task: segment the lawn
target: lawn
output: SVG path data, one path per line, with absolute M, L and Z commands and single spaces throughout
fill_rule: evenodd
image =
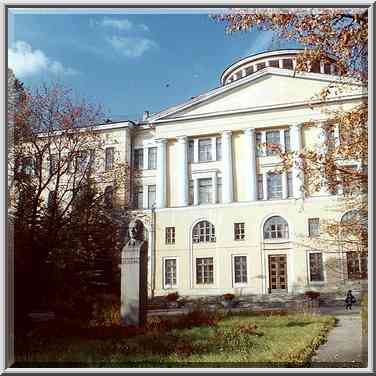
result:
M 209 320 L 207 325 L 197 326 L 189 325 L 187 329 L 175 329 L 164 326 L 164 320 L 153 318 L 148 330 L 142 333 L 121 334 L 95 338 L 95 334 L 88 337 L 66 333 L 66 335 L 45 335 L 37 332 L 21 341 L 16 341 L 16 367 L 154 367 L 309 367 L 309 363 L 315 349 L 325 341 L 327 332 L 335 325 L 335 317 L 303 314 L 289 315 L 267 315 L 241 314 L 222 317 L 218 320 Z M 176 325 L 181 328 L 183 323 L 189 322 L 188 318 L 179 318 Z

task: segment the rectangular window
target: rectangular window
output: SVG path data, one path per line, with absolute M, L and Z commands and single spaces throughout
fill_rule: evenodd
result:
M 319 282 L 324 281 L 323 266 L 322 253 L 316 252 L 314 253 L 310 253 L 309 256 L 310 279 L 311 282 Z
M 141 148 L 134 150 L 134 168 L 138 170 L 144 169 L 143 168 L 143 149 Z
M 142 209 L 143 207 L 143 187 L 141 186 L 137 186 L 135 187 L 134 196 L 134 205 L 135 209 Z
M 292 59 L 283 59 L 282 61 L 282 65 L 284 69 L 291 69 L 292 71 L 293 67 L 293 63 Z
M 265 68 L 266 67 L 266 63 L 264 62 L 262 63 L 256 64 L 256 69 L 257 71 Z
M 107 171 L 113 169 L 114 165 L 114 147 L 110 147 L 105 149 L 105 170 Z
M 270 62 L 269 60 L 269 65 L 270 67 L 274 67 L 279 68 L 279 60 L 271 60 Z
M 24 174 L 30 176 L 35 174 L 35 170 L 34 159 L 31 157 L 25 157 L 22 161 L 22 169 Z
M 331 65 L 327 63 L 325 63 L 324 66 L 324 74 L 331 74 Z
M 216 140 L 216 159 L 217 161 L 221 161 L 222 159 L 222 141 L 220 137 L 217 137 Z
M 199 204 L 205 204 L 212 203 L 212 180 L 213 179 L 210 178 L 206 179 L 199 179 Z
M 258 196 L 258 200 L 262 200 L 264 199 L 263 184 L 263 174 L 257 174 L 257 180 Z
M 309 237 L 318 237 L 320 234 L 320 229 L 319 218 L 309 218 L 308 221 L 308 227 Z
M 249 75 L 253 73 L 254 71 L 254 70 L 253 66 L 250 66 L 245 69 L 246 71 L 246 75 Z
M 281 199 L 282 197 L 282 178 L 281 174 L 273 173 L 268 173 L 267 178 L 267 187 L 268 199 Z
M 234 223 L 234 240 L 244 240 L 245 238 L 245 224 L 243 223 Z
M 148 149 L 148 169 L 156 169 L 157 167 L 157 147 L 152 147 Z
M 177 285 L 177 259 L 175 258 L 167 258 L 165 259 L 164 260 L 164 286 L 165 288 L 169 288 L 176 287 Z
M 194 142 L 193 140 L 189 140 L 188 143 L 188 162 L 194 162 Z
M 233 258 L 234 278 L 234 284 L 246 284 L 247 282 L 247 257 L 245 256 L 234 256 Z
M 194 184 L 193 180 L 189 180 L 189 188 L 188 195 L 189 205 L 193 205 L 194 203 Z
M 199 140 L 199 161 L 202 162 L 212 161 L 212 151 L 211 153 L 212 147 L 212 143 L 211 139 L 201 139 L 203 140 Z
M 360 252 L 348 251 L 350 252 L 346 252 L 347 264 L 348 279 L 350 280 L 354 280 L 365 279 L 368 277 L 368 260 L 367 255 Z
M 213 284 L 214 282 L 213 265 L 213 258 L 209 257 L 211 258 L 197 258 L 196 261 L 196 283 L 199 284 Z
M 290 138 L 290 134 L 289 130 L 285 130 L 284 132 L 284 136 L 285 150 L 286 152 L 291 150 Z
M 262 136 L 262 132 L 256 132 L 256 155 L 259 156 L 263 156 L 264 152 L 263 154 Z
M 293 173 L 289 172 L 287 174 L 287 191 L 288 197 L 293 197 L 293 183 L 292 174 Z
M 148 188 L 148 208 L 151 209 L 155 203 L 156 201 L 156 185 L 149 185 Z
M 165 232 L 165 243 L 168 244 L 175 244 L 175 227 L 166 227 Z
M 217 179 L 217 201 L 218 203 L 222 203 L 222 179 L 223 178 L 219 177 Z
M 266 133 L 266 152 L 267 156 L 276 155 L 278 155 L 278 149 L 275 147 L 280 145 L 280 131 L 269 131 L 267 132 Z

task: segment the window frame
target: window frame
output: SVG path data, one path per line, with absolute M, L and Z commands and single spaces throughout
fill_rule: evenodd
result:
M 281 146 L 281 143 L 280 130 L 269 130 L 265 132 L 266 152 L 266 156 L 276 156 L 278 155 L 278 151 L 273 149 L 271 149 L 270 150 L 269 145 L 277 145 Z M 278 142 L 274 142 L 277 140 L 278 137 Z
M 133 168 L 136 170 L 143 170 L 144 164 L 144 149 L 140 147 L 141 148 L 135 148 L 133 152 Z M 136 163 L 137 161 L 137 165 Z
M 147 193 L 148 205 L 148 209 L 152 209 L 153 205 L 154 204 L 156 203 L 156 185 L 154 184 L 152 184 L 147 186 Z M 153 192 L 154 192 L 154 203 L 153 203 L 150 202 L 150 193 Z M 151 187 L 154 187 L 154 189 L 152 192 Z
M 192 241 L 194 244 L 207 243 L 215 243 L 216 241 L 215 225 L 213 224 L 209 221 L 205 220 L 201 220 L 194 225 L 192 231 Z M 208 229 L 205 233 L 201 230 L 203 229 Z M 204 226 L 200 226 L 201 224 L 205 224 Z M 201 240 L 202 237 L 205 240 Z M 197 232 L 196 230 L 197 227 Z
M 233 230 L 234 228 L 234 240 L 237 241 L 244 241 L 245 239 L 245 222 L 235 222 L 234 225 Z
M 198 161 L 201 163 L 205 163 L 213 161 L 212 139 L 210 138 L 203 138 L 198 140 Z M 204 157 L 201 156 L 203 155 Z
M 244 287 L 248 285 L 249 281 L 248 264 L 248 255 L 246 254 L 234 254 L 231 256 L 232 260 L 232 283 L 233 287 Z M 245 257 L 245 264 L 246 278 L 246 282 L 236 282 L 236 274 L 235 259 L 238 257 Z
M 308 254 L 308 268 L 309 280 L 309 284 L 313 285 L 316 284 L 324 284 L 326 280 L 325 270 L 324 265 L 324 261 L 323 252 L 319 251 L 320 250 L 317 250 L 313 251 L 309 251 Z M 312 280 L 311 261 L 311 255 L 317 255 L 317 254 L 321 255 L 321 274 L 320 272 L 322 279 L 320 280 Z
M 142 185 L 136 185 L 133 192 L 133 203 L 134 209 L 139 210 L 143 209 L 143 200 L 144 190 Z M 140 201 L 139 201 L 140 199 L 138 195 L 141 195 L 141 207 L 138 205 Z M 137 200 L 136 199 L 136 193 L 137 195 Z M 136 204 L 136 200 L 137 202 L 137 206 Z
M 368 253 L 367 255 L 362 257 L 362 253 L 361 252 L 351 251 L 346 251 L 346 260 L 347 276 L 347 280 L 354 281 L 358 280 L 363 280 L 368 279 Z M 354 261 L 354 258 L 357 264 L 357 271 L 353 271 L 353 269 L 350 274 L 349 272 L 349 265 L 350 261 L 355 262 Z M 365 272 L 361 269 L 363 269 L 363 260 L 366 260 L 366 266 L 367 270 Z M 349 260 L 349 259 L 348 255 L 351 254 L 352 260 Z M 356 256 L 356 259 L 355 258 L 355 257 L 352 256 Z
M 174 226 L 168 226 L 166 227 L 165 228 L 165 245 L 174 245 L 176 242 L 176 227 Z
M 308 218 L 308 236 L 311 238 L 316 238 L 320 236 L 320 218 L 316 217 L 311 217 L 313 218 Z M 313 225 L 317 225 L 317 233 L 313 232 L 311 226 Z M 317 223 L 313 222 L 316 221 L 317 221 Z
M 174 289 L 179 287 L 178 281 L 179 273 L 179 258 L 176 256 L 167 256 L 169 257 L 164 257 L 162 258 L 163 284 L 163 289 Z M 171 261 L 169 260 L 174 260 L 176 269 L 175 270 L 175 275 L 176 283 L 174 284 L 168 284 L 166 280 L 166 261 Z
M 198 179 L 198 205 L 205 205 L 212 204 L 213 202 L 213 183 L 212 178 L 202 178 Z M 207 198 L 207 201 L 203 201 L 203 198 Z M 206 184 L 202 185 L 205 180 Z
M 195 273 L 195 285 L 198 286 L 211 286 L 215 285 L 215 267 L 214 269 L 215 262 L 215 258 L 212 256 L 201 256 L 199 257 L 195 257 L 195 269 L 194 267 Z M 200 282 L 199 282 L 198 278 L 200 273 L 200 277 L 204 276 L 205 278 L 205 270 L 204 270 L 199 273 L 198 272 L 198 260 L 211 260 L 211 265 L 209 264 L 205 265 L 205 264 L 201 265 L 202 267 L 203 268 L 212 266 L 211 267 L 211 281 L 207 282 L 204 280 Z M 209 278 L 210 276 L 210 269 L 209 271 Z
M 148 170 L 156 170 L 157 168 L 157 147 L 149 147 L 148 150 Z M 152 156 L 153 158 L 153 159 L 151 158 Z
M 115 148 L 113 147 L 106 147 L 105 150 L 105 171 L 109 171 L 113 169 L 114 168 L 115 154 Z M 109 155 L 108 153 L 109 151 Z M 89 157 L 90 159 L 90 156 Z
M 290 239 L 290 227 L 288 221 L 281 216 L 279 215 L 273 215 L 266 219 L 266 220 L 263 225 L 262 232 L 263 230 L 263 240 L 268 242 L 279 241 L 289 241 Z M 265 236 L 267 232 L 266 231 L 266 227 L 269 222 L 270 221 L 275 218 L 279 218 L 286 222 L 281 224 L 285 226 L 285 228 L 283 229 L 279 229 L 277 228 L 273 230 L 269 230 L 268 234 L 269 233 L 272 234 L 272 232 L 276 233 L 280 232 L 283 234 L 282 237 L 274 237 L 270 236 L 270 237 Z M 274 224 L 274 226 L 278 225 L 279 224 Z M 286 235 L 287 233 L 287 236 L 283 236 Z
M 279 200 L 283 198 L 283 189 L 282 178 L 282 174 L 273 172 L 268 172 L 267 175 L 267 194 L 268 200 Z M 278 179 L 278 184 L 276 184 L 276 179 Z

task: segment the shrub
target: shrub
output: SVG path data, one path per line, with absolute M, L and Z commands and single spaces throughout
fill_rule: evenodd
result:
M 305 294 L 304 294 L 307 299 L 314 300 L 318 299 L 320 297 L 320 293 L 316 291 L 306 291 Z
M 167 301 L 172 302 L 176 302 L 178 300 L 179 296 L 178 292 L 172 292 L 174 293 L 169 293 L 166 297 Z
M 94 304 L 94 310 L 93 308 L 92 318 L 89 323 L 90 327 L 103 327 L 117 326 L 121 324 L 120 309 L 120 303 L 119 298 L 113 295 L 105 295 L 102 299 Z

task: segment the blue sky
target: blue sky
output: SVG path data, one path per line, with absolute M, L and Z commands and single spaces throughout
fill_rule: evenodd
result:
M 231 63 L 248 55 L 275 48 L 292 48 L 297 46 L 290 43 L 282 43 L 273 39 L 273 34 L 266 32 L 237 33 L 229 35 L 224 32 L 224 24 L 212 21 L 206 13 L 163 13 L 156 10 L 142 14 L 136 11 L 100 12 L 55 12 L 37 11 L 29 12 L 12 10 L 9 19 L 8 64 L 15 71 L 16 75 L 26 86 L 31 88 L 41 84 L 58 81 L 71 88 L 80 96 L 102 105 L 109 118 L 114 120 L 139 119 L 144 111 L 157 112 L 218 86 L 221 73 Z

